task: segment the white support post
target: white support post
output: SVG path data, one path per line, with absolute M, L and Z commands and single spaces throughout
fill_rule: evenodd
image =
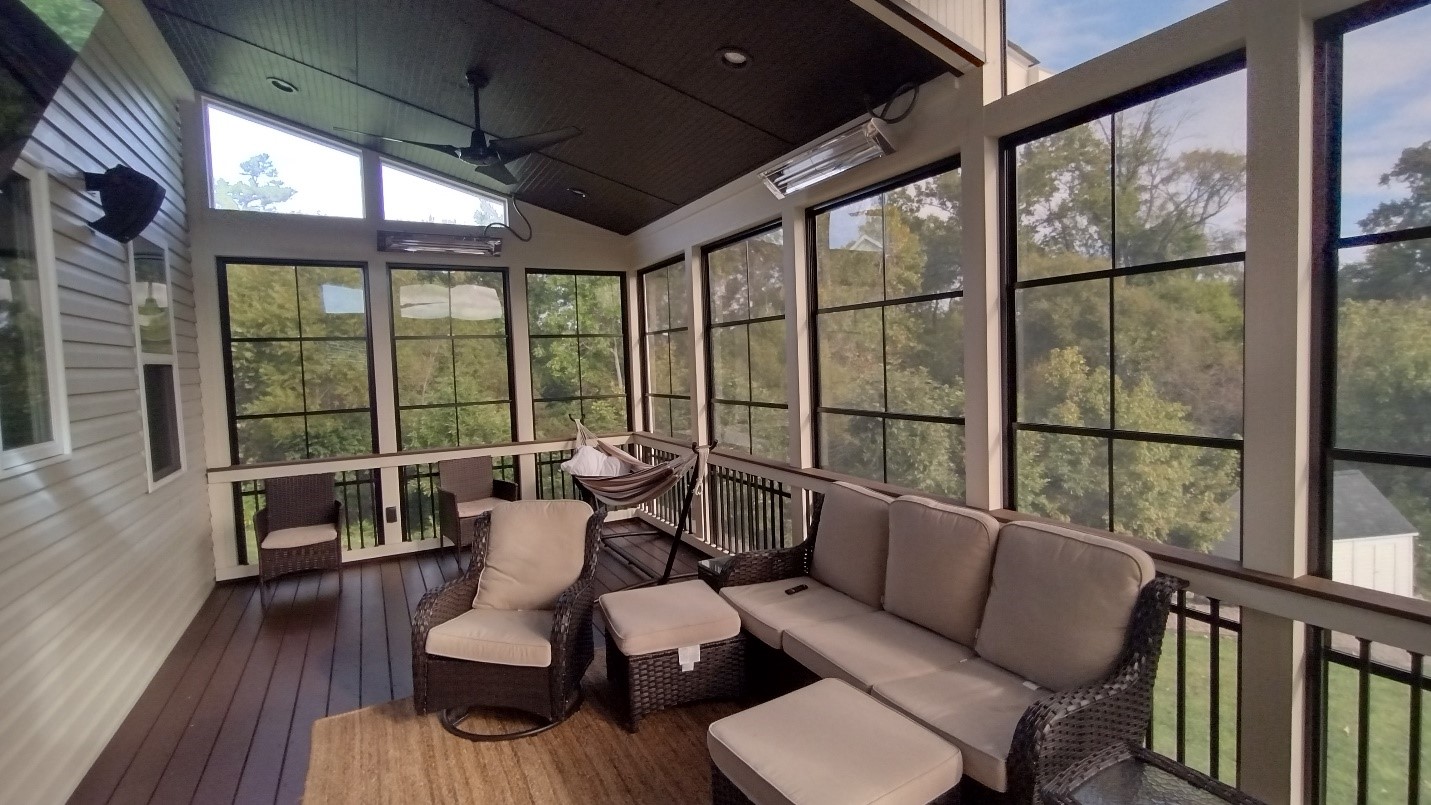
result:
M 513 303 L 508 313 L 511 333 L 511 342 L 509 351 L 512 368 L 513 387 L 510 391 L 513 402 L 517 441 L 534 440 L 533 388 L 530 355 L 530 326 L 527 304 L 527 275 L 525 266 L 513 266 L 508 271 L 509 296 Z M 537 477 L 535 455 L 522 455 L 517 460 L 521 499 L 533 499 L 537 498 Z
M 688 281 L 687 288 L 690 310 L 691 362 L 689 368 L 691 425 L 692 440 L 698 444 L 709 444 L 714 435 L 709 425 L 710 391 L 707 385 L 706 322 L 704 298 L 705 292 L 704 262 L 700 246 L 694 245 L 687 248 L 685 257 Z M 707 496 L 703 487 L 692 500 L 689 528 L 692 537 L 703 541 L 709 531 Z
M 370 262 L 366 267 L 368 292 L 368 311 L 373 370 L 375 415 L 378 423 L 378 452 L 387 453 L 398 451 L 396 399 L 391 311 L 391 282 L 386 262 Z M 383 511 L 374 512 L 386 546 L 402 542 L 402 491 L 399 469 L 389 468 L 374 473 Z M 365 158 L 365 166 L 377 171 L 377 160 Z M 386 515 L 387 508 L 394 508 L 398 516 L 389 522 Z
M 786 355 L 787 364 L 786 397 L 788 404 L 788 462 L 795 467 L 813 467 L 813 380 L 810 350 L 810 319 L 813 314 L 810 307 L 809 276 L 809 236 L 804 208 L 786 208 L 782 219 L 783 253 L 783 277 L 785 293 Z M 791 511 L 792 531 L 789 544 L 797 544 L 805 539 L 809 514 L 802 494 L 792 487 Z
M 1299 0 L 1266 0 L 1246 16 L 1248 76 L 1248 188 L 1245 281 L 1245 326 L 1245 386 L 1244 491 L 1242 500 L 1243 564 L 1249 568 L 1294 578 L 1306 573 L 1309 537 L 1311 348 L 1312 192 L 1314 41 L 1312 23 L 1304 15 Z M 1246 611 L 1243 620 L 1241 694 L 1245 709 L 1240 720 L 1241 784 L 1250 793 L 1269 802 L 1302 801 L 1304 788 L 1305 706 L 1305 662 L 1303 626 L 1287 619 Z

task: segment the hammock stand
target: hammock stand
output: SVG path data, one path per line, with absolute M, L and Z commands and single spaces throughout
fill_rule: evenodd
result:
M 599 508 L 628 508 L 645 504 L 660 497 L 684 479 L 688 481 L 676 528 L 663 572 L 658 578 L 632 586 L 663 585 L 670 581 L 682 536 L 687 532 L 694 494 L 704 480 L 706 459 L 710 448 L 692 444 L 690 453 L 656 465 L 646 464 L 627 453 L 600 441 L 576 417 L 571 417 L 577 428 L 576 447 L 590 446 L 632 468 L 628 474 L 611 476 L 578 475 L 568 471 L 579 491 Z M 614 545 L 610 545 L 613 551 L 638 568 L 644 567 Z

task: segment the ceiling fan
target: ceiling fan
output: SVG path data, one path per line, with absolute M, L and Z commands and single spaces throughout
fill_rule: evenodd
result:
M 508 163 L 580 135 L 582 130 L 573 126 L 540 133 L 504 138 L 491 138 L 481 129 L 480 108 L 480 90 L 487 85 L 487 76 L 478 69 L 467 71 L 466 78 L 473 91 L 474 127 L 468 144 L 464 146 L 415 141 L 339 127 L 340 130 L 425 148 L 452 156 L 474 165 L 476 171 L 505 185 L 515 185 L 519 180 L 507 167 Z

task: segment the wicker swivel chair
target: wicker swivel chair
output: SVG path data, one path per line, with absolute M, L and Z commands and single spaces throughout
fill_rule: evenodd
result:
M 254 523 L 258 544 L 260 583 L 265 586 L 272 580 L 283 575 L 312 570 L 338 570 L 341 566 L 341 534 L 342 503 L 336 499 L 334 475 L 330 473 L 270 479 L 265 482 L 265 506 L 255 513 Z
M 424 595 L 414 618 L 412 633 L 414 708 L 420 714 L 441 711 L 440 721 L 449 732 L 473 741 L 495 741 L 531 736 L 554 727 L 575 713 L 582 701 L 580 682 L 593 658 L 592 610 L 594 595 L 593 581 L 604 514 L 577 500 L 506 502 L 477 517 L 471 563 L 463 576 Z M 540 723 L 531 729 L 496 735 L 468 732 L 460 724 L 479 706 L 515 710 L 536 716 Z
M 503 501 L 516 501 L 520 495 L 517 484 L 494 478 L 491 456 L 442 461 L 438 463 L 439 479 L 439 516 L 440 538 L 452 543 L 455 558 L 460 561 L 460 548 L 472 544 L 474 525 L 478 517 Z

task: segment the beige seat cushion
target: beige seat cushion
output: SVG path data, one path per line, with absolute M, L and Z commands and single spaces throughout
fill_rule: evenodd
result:
M 748 798 L 762 805 L 860 805 L 928 802 L 956 785 L 963 775 L 959 750 L 901 714 L 839 680 L 828 679 L 710 724 L 706 743 L 714 763 Z
M 890 506 L 889 554 L 886 575 L 884 609 L 967 646 L 973 646 L 987 598 L 1000 523 L 985 512 L 909 496 L 896 499 Z
M 585 502 L 571 500 L 503 502 L 492 510 L 490 542 L 473 607 L 509 610 L 533 609 L 537 610 L 552 609 L 558 596 L 576 581 L 584 565 L 586 524 L 593 511 Z
M 1000 793 L 1007 790 L 1006 764 L 1016 726 L 1028 706 L 1049 693 L 1024 686 L 1024 680 L 987 662 L 971 659 L 952 668 L 926 675 L 875 685 L 873 692 L 877 697 L 893 705 L 961 748 L 967 775 Z
M 782 636 L 785 631 L 798 625 L 832 620 L 875 611 L 875 608 L 829 588 L 809 577 L 799 577 L 758 584 L 726 587 L 719 592 L 737 611 L 742 625 L 746 630 L 766 644 L 777 649 L 782 647 Z M 788 596 L 784 591 L 803 584 L 808 589 Z
M 990 593 L 975 648 L 980 657 L 1052 690 L 1065 690 L 1097 682 L 1111 672 L 1120 654 L 1134 607 L 1142 587 L 1154 579 L 1155 568 L 1149 555 L 1123 543 L 1066 528 L 1026 522 L 1004 524 L 999 534 Z
M 884 590 L 885 568 L 888 545 L 889 506 L 891 498 L 852 484 L 840 482 L 825 495 L 817 531 L 810 575 L 824 584 L 868 605 L 879 608 Z
M 741 623 L 738 613 L 704 582 L 694 580 L 676 584 L 608 593 L 599 598 L 605 618 L 607 635 L 623 653 L 629 656 L 646 654 L 729 639 L 739 634 Z
M 457 503 L 457 509 L 458 517 L 462 519 L 472 518 L 489 511 L 505 501 L 499 498 L 490 497 L 467 501 L 461 501 Z
M 269 533 L 263 541 L 261 547 L 265 549 L 286 549 L 318 544 L 327 541 L 334 540 L 338 534 L 338 528 L 332 524 L 319 524 L 317 525 L 280 529 Z
M 553 615 L 551 611 L 528 610 L 518 611 L 483 609 L 472 609 L 451 620 L 430 628 L 426 642 L 426 649 L 429 654 L 471 661 L 513 666 L 548 667 L 551 663 L 551 635 Z
M 798 625 L 786 631 L 783 640 L 783 651 L 821 677 L 841 679 L 866 691 L 876 684 L 929 673 L 953 666 L 974 655 L 971 650 L 943 636 L 902 619 L 888 612 L 874 612 L 833 621 Z

